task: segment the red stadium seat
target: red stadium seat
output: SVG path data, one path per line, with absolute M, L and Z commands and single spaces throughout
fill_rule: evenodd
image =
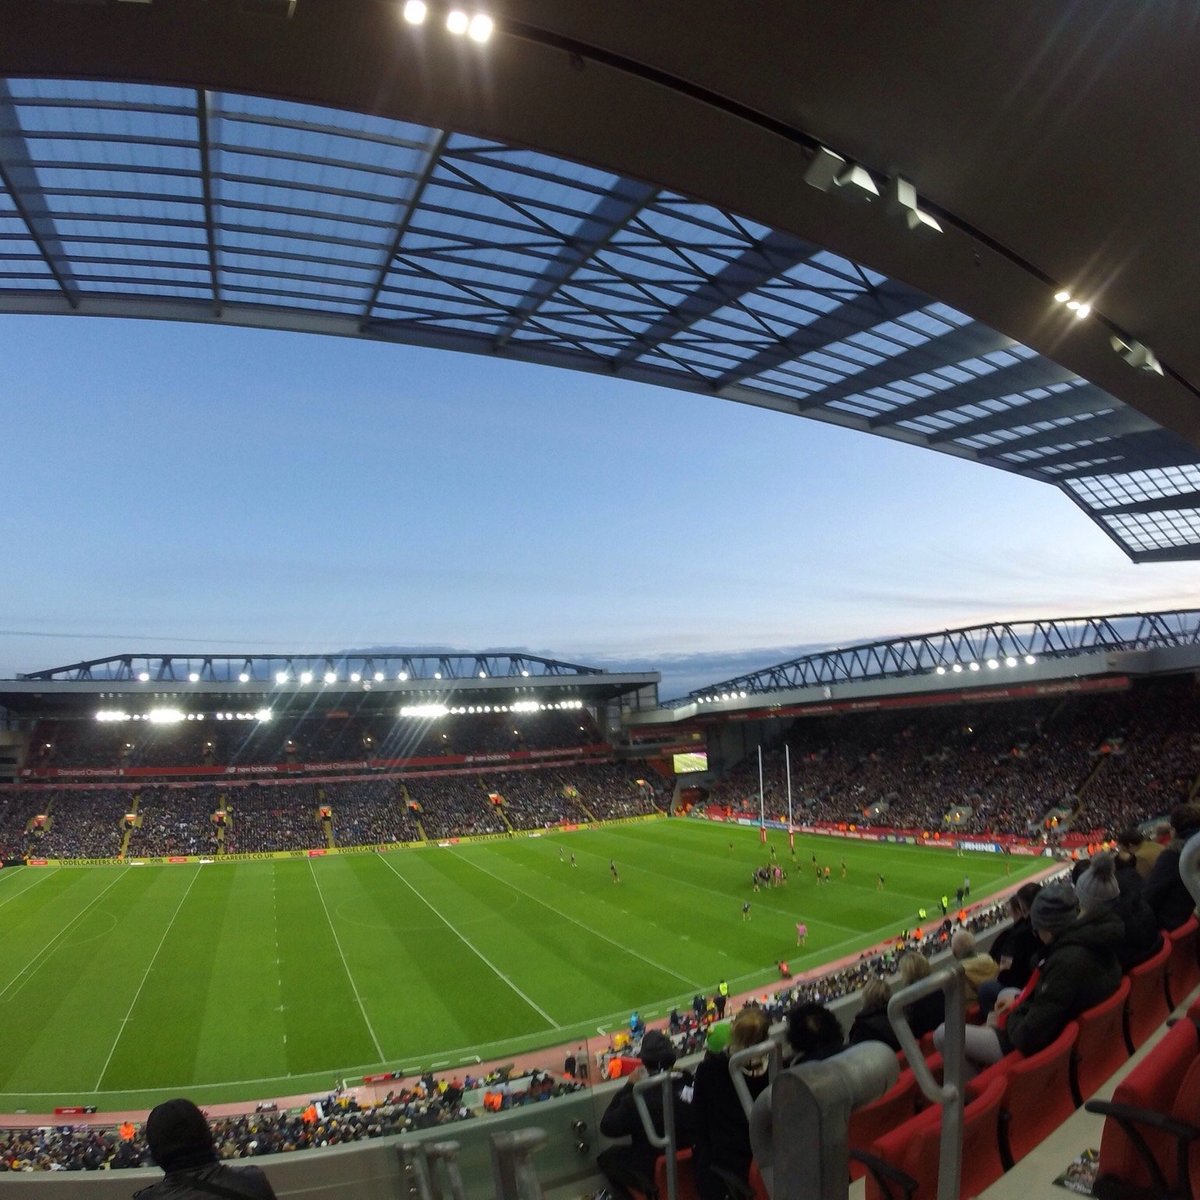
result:
M 867 1149 L 875 1141 L 914 1115 L 918 1091 L 915 1077 L 910 1070 L 904 1070 L 891 1089 L 877 1100 L 851 1113 L 849 1124 L 848 1143 L 851 1148 Z M 856 1160 L 852 1160 L 850 1166 L 851 1180 L 857 1180 L 866 1173 L 865 1167 Z
M 1197 959 L 1197 936 L 1200 931 L 1200 923 L 1193 914 L 1182 926 L 1164 935 L 1172 946 L 1167 970 L 1168 998 L 1172 1008 L 1183 1002 L 1194 988 L 1200 983 L 1200 966 Z
M 1171 1007 L 1168 1003 L 1167 974 L 1168 961 L 1171 956 L 1171 945 L 1164 936 L 1162 947 L 1156 954 L 1129 971 L 1130 992 L 1125 1011 L 1125 1037 L 1127 1046 L 1131 1053 L 1144 1043 L 1169 1015 Z
M 1130 992 L 1130 980 L 1125 976 L 1116 991 L 1109 997 L 1081 1014 L 1078 1019 L 1079 1034 L 1072 1062 L 1071 1082 L 1073 1095 L 1077 1106 L 1094 1093 L 1129 1056 L 1123 1036 L 1123 1024 L 1125 1003 Z
M 1116 1088 L 1111 1101 L 1089 1101 L 1087 1110 L 1105 1115 L 1095 1195 L 1110 1198 L 1150 1195 L 1159 1197 L 1188 1193 L 1187 1179 L 1197 1180 L 1196 1141 L 1186 1133 L 1186 1126 L 1194 1127 L 1200 1108 L 1200 1036 L 1194 1023 L 1187 1019 L 1178 1022 Z
M 677 1150 L 676 1157 L 677 1185 L 677 1200 L 699 1200 L 699 1195 L 696 1189 L 693 1171 L 691 1164 L 692 1152 L 691 1147 Z M 667 1185 L 666 1156 L 660 1153 L 656 1160 L 654 1182 L 658 1200 L 667 1200 L 668 1194 Z M 649 1200 L 639 1191 L 633 1188 L 633 1194 L 643 1200 Z
M 1052 1045 L 1028 1057 L 1016 1051 L 975 1077 L 975 1086 L 984 1086 L 994 1075 L 1007 1077 L 1008 1086 L 1002 1108 L 1001 1131 L 1001 1152 L 1006 1168 L 1019 1161 L 1073 1113 L 1076 1107 L 1070 1083 L 1070 1061 L 1079 1033 L 1078 1023 L 1071 1021 Z
M 864 1159 L 869 1170 L 866 1182 L 866 1200 L 936 1200 L 941 1122 L 941 1106 L 933 1106 L 905 1122 L 875 1142 Z M 1001 1177 L 1004 1169 L 999 1150 L 999 1118 L 1007 1084 L 1006 1077 L 998 1076 L 979 1089 L 974 1082 L 968 1086 L 963 1128 L 961 1196 L 977 1195 Z

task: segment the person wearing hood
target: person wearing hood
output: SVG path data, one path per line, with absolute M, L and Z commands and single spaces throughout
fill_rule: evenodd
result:
M 629 1142 L 608 1147 L 597 1155 L 597 1165 L 607 1181 L 609 1194 L 617 1200 L 633 1200 L 632 1188 L 648 1196 L 654 1195 L 654 1168 L 659 1152 L 647 1138 L 632 1092 L 635 1084 L 648 1076 L 668 1072 L 672 1074 L 673 1105 L 677 1150 L 689 1147 L 694 1142 L 695 1124 L 693 1105 L 694 1078 L 689 1071 L 672 1071 L 676 1058 L 675 1048 L 665 1034 L 658 1030 L 650 1030 L 644 1035 L 639 1052 L 641 1064 L 611 1100 L 600 1121 L 600 1131 L 607 1138 L 630 1138 Z M 656 1088 L 645 1092 L 644 1099 L 656 1131 L 661 1137 L 664 1132 L 663 1090 Z
M 1191 836 L 1200 831 L 1200 805 L 1188 803 L 1177 806 L 1171 813 L 1170 820 L 1172 839 L 1155 861 L 1145 885 L 1144 894 L 1146 902 L 1155 913 L 1160 929 L 1170 931 L 1184 924 L 1195 910 L 1195 902 L 1180 877 L 1179 868 L 1182 849 Z
M 1142 894 L 1143 886 L 1134 863 L 1129 862 L 1123 867 L 1119 857 L 1106 852 L 1093 856 L 1090 867 L 1077 879 L 1076 890 L 1084 914 L 1105 905 L 1121 919 L 1125 934 L 1117 950 L 1117 957 L 1123 971 L 1127 971 L 1152 957 L 1162 947 L 1162 937 L 1153 912 L 1145 902 Z
M 710 1032 L 709 1051 L 696 1069 L 693 1107 L 696 1115 L 696 1132 L 693 1163 L 696 1186 L 701 1200 L 724 1200 L 732 1194 L 740 1194 L 731 1182 L 731 1177 L 747 1189 L 752 1156 L 748 1121 L 730 1071 L 730 1055 L 767 1041 L 770 1023 L 765 1011 L 750 1005 L 739 1012 L 728 1027 L 727 1046 L 724 1039 L 714 1040 Z M 752 1101 L 766 1088 L 768 1081 L 768 1059 L 764 1056 L 742 1064 L 741 1073 Z
M 210 1200 L 214 1195 L 231 1200 L 244 1196 L 249 1200 L 275 1200 L 275 1194 L 264 1172 L 256 1167 L 232 1168 L 219 1163 L 210 1126 L 202 1111 L 190 1100 L 179 1098 L 161 1103 L 150 1112 L 145 1128 L 146 1140 L 154 1160 L 164 1172 L 164 1179 L 137 1192 L 134 1200 Z

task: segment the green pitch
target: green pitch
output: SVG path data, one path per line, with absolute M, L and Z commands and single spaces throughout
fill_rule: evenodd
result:
M 0 916 L 5 932 L 0 983 L 0 1111 L 95 1103 L 105 1109 L 144 1107 L 182 1091 L 203 1102 L 291 1095 L 331 1087 L 335 1078 L 378 1071 L 457 1068 L 543 1046 L 603 1037 L 638 1008 L 650 1020 L 727 978 L 735 992 L 775 983 L 780 958 L 799 971 L 868 946 L 914 923 L 921 904 L 936 914 L 936 898 L 971 876 L 973 901 L 1045 866 L 1041 860 L 797 836 L 794 868 L 782 833 L 770 841 L 791 879 L 783 888 L 751 892 L 751 870 L 769 860 L 755 830 L 679 820 L 619 825 L 570 833 L 378 854 L 195 865 L 10 869 L 0 873 Z M 811 854 L 833 869 L 830 885 L 814 884 Z M 793 926 L 800 919 L 809 927 L 806 948 L 797 951 Z

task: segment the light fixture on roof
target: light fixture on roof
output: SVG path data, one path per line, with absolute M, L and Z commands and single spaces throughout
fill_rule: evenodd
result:
M 994 670 L 999 668 L 999 664 L 998 660 L 994 658 L 987 659 L 987 665 L 989 669 Z
M 878 188 L 869 172 L 862 166 L 848 162 L 843 157 L 824 147 L 820 147 L 804 174 L 804 182 L 824 192 L 840 191 L 848 198 L 869 201 L 879 196 Z
M 280 685 L 284 684 L 288 682 L 288 675 L 286 671 L 280 671 L 275 674 L 275 682 Z
M 383 682 L 385 678 L 384 672 L 380 671 L 376 671 L 373 676 L 374 682 Z
M 194 672 L 190 672 L 188 676 L 188 682 L 195 683 L 199 682 L 200 677 L 198 673 Z
M 1075 315 L 1076 319 L 1083 319 L 1090 315 L 1092 308 L 1090 302 L 1082 301 L 1072 297 L 1070 292 L 1064 289 L 1056 292 L 1054 298 L 1058 303 L 1062 304 Z
M 917 194 L 914 185 L 904 178 L 898 176 L 889 181 L 886 194 L 888 212 L 892 215 L 902 218 L 910 230 L 917 233 L 942 233 L 942 227 L 933 215 L 920 208 Z
M 1163 370 L 1154 353 L 1142 343 L 1132 339 L 1127 341 L 1114 335 L 1110 342 L 1112 347 L 1128 365 L 1140 371 L 1151 374 L 1163 375 Z
M 483 44 L 489 41 L 494 31 L 494 23 L 492 18 L 484 13 L 476 13 L 471 17 L 467 31 L 468 37 L 477 43 Z
M 350 682 L 358 684 L 357 683 L 361 682 L 361 674 L 358 672 L 352 672 L 350 676 Z
M 250 682 L 250 675 L 245 672 L 241 672 L 238 677 L 239 682 L 243 684 Z
M 1036 664 L 1037 660 L 1035 656 L 1031 654 L 1027 654 L 1024 658 L 1024 662 L 1028 665 L 1032 665 Z
M 951 668 L 953 673 L 957 674 L 962 672 L 963 668 L 960 663 L 954 663 Z
M 460 36 L 467 33 L 471 19 L 464 10 L 455 8 L 448 11 L 446 19 L 446 29 L 453 35 Z
M 148 682 L 150 679 L 150 675 L 147 671 L 143 671 L 138 674 L 138 680 L 141 682 Z
M 1005 660 L 1005 665 L 1010 668 L 1016 667 L 1018 664 L 1017 658 L 1013 656 L 1008 656 Z
M 946 673 L 946 667 L 939 665 L 935 669 L 935 673 L 940 676 L 944 676 Z
M 424 0 L 406 0 L 401 9 L 403 18 L 409 25 L 420 25 L 424 23 L 428 14 L 428 8 Z
M 311 684 L 313 680 L 313 673 L 310 671 L 304 671 L 299 678 L 300 683 L 304 685 Z
M 397 677 L 400 682 L 406 682 L 408 679 L 408 673 L 405 671 L 400 671 Z
M 326 684 L 334 684 L 337 680 L 337 673 L 331 670 L 326 672 L 323 677 Z
M 968 665 L 970 671 L 975 672 L 980 671 L 980 667 L 979 662 L 971 661 Z

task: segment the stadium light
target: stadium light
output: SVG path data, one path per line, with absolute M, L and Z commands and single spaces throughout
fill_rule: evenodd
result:
M 997 659 L 991 658 L 987 660 L 987 665 L 989 669 L 993 670 L 998 669 L 999 663 Z
M 526 669 L 521 671 L 521 676 L 527 678 L 530 676 L 530 672 Z
M 433 678 L 436 680 L 442 680 L 442 675 L 440 671 L 434 673 Z
M 332 671 L 327 671 L 324 676 L 324 682 L 327 684 L 332 684 L 337 682 L 337 674 Z
M 250 675 L 245 672 L 241 672 L 238 677 L 239 683 L 244 684 L 250 682 Z
M 944 676 L 946 673 L 946 668 L 940 665 L 935 668 L 935 673 L 940 676 Z
M 962 672 L 964 667 L 959 663 L 954 663 L 951 669 L 953 673 L 957 674 Z
M 451 9 L 448 13 L 446 19 L 446 30 L 456 36 L 461 36 L 469 30 L 470 19 L 467 13 L 460 9 Z
M 275 674 L 275 682 L 280 685 L 288 683 L 288 675 L 286 671 L 280 671 Z
M 483 679 L 487 678 L 486 671 L 481 670 L 479 673 L 479 678 Z
M 422 0 L 407 0 L 403 5 L 402 12 L 403 19 L 410 25 L 418 26 L 424 23 L 428 14 L 427 4 Z
M 199 682 L 200 677 L 198 673 L 194 672 L 190 672 L 188 676 L 188 681 L 191 683 L 195 683 Z
M 376 671 L 373 676 L 374 682 L 383 682 L 385 678 L 384 672 L 380 671 Z
M 1144 373 L 1163 375 L 1163 370 L 1154 353 L 1142 343 L 1132 339 L 1124 340 L 1120 337 L 1114 336 L 1110 340 L 1111 347 L 1127 364 Z
M 484 13 L 476 13 L 471 18 L 468 26 L 467 33 L 469 38 L 479 44 L 484 44 L 490 40 L 494 30 L 494 23 L 492 18 Z
M 311 684 L 313 680 L 313 673 L 309 671 L 305 671 L 299 676 L 300 683 L 304 685 Z
M 361 682 L 361 674 L 357 672 L 352 672 L 350 676 L 350 681 L 356 684 Z
M 146 718 L 152 724 L 174 724 L 184 721 L 184 715 L 181 710 L 169 708 L 158 708 L 150 710 Z
M 408 679 L 408 673 L 404 671 L 399 672 L 397 677 L 398 681 L 402 682 L 406 682 Z
M 139 681 L 144 683 L 150 681 L 150 675 L 147 671 L 143 671 L 139 673 L 138 678 Z
M 1032 665 L 1036 664 L 1037 660 L 1035 656 L 1031 654 L 1027 654 L 1024 659 L 1024 662 L 1028 665 Z
M 898 175 L 887 184 L 887 204 L 889 213 L 903 219 L 911 231 L 918 233 L 942 233 L 942 228 L 939 222 L 929 213 L 921 209 L 915 188 L 911 182 Z
M 971 661 L 968 665 L 970 671 L 974 672 L 978 672 L 980 670 L 980 666 L 978 662 Z
M 1018 665 L 1018 661 L 1016 657 L 1012 656 L 1008 656 L 1005 660 L 1005 665 L 1010 668 L 1014 668 Z
M 399 710 L 401 716 L 421 718 L 436 718 L 446 716 L 450 710 L 443 704 L 435 703 L 403 706 Z

